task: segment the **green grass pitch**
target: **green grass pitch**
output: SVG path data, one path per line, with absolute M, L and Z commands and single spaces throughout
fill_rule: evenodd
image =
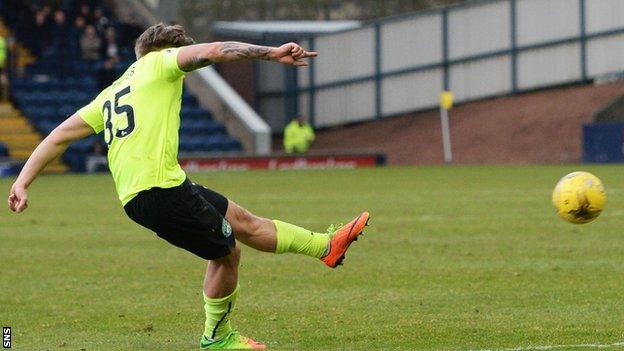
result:
M 501 349 L 533 345 L 610 344 L 624 341 L 624 166 L 480 166 L 383 168 L 379 169 L 191 174 L 192 179 L 223 193 L 259 215 L 286 220 L 316 230 L 323 230 L 332 222 L 346 222 L 360 210 L 368 209 L 373 217 L 365 237 L 353 245 L 342 268 L 331 270 L 307 256 L 264 254 L 243 247 L 240 281 L 242 288 L 233 322 L 242 333 L 265 342 L 274 350 L 444 350 Z M 168 244 L 126 218 L 114 192 L 110 175 L 43 176 L 30 189 L 30 208 L 20 216 L 0 210 L 0 324 L 13 327 L 14 350 L 196 350 L 204 321 L 201 291 L 205 262 Z M 605 212 L 595 222 L 584 225 L 567 224 L 556 217 L 549 198 L 556 181 L 566 173 L 581 169 L 595 173 L 605 184 L 609 198 Z M 6 194 L 13 179 L 1 179 L 0 186 Z

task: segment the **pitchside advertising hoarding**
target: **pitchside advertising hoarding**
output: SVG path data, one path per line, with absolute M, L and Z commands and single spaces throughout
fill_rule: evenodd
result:
M 344 168 L 348 169 L 352 168 L 367 167 L 371 167 L 385 164 L 385 156 L 380 154 L 359 154 L 355 155 L 320 155 L 290 156 L 290 155 L 267 157 L 223 157 L 219 158 L 197 157 L 181 157 L 179 161 L 183 169 L 190 172 L 203 171 L 236 170 L 242 171 L 259 169 L 280 170 L 315 169 Z

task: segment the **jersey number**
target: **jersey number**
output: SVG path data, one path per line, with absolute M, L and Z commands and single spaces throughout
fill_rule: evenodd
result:
M 106 116 L 105 127 L 106 131 L 104 137 L 105 141 L 109 146 L 112 142 L 114 137 L 122 138 L 130 134 L 135 129 L 134 111 L 131 105 L 119 105 L 119 99 L 123 96 L 130 93 L 130 88 L 129 86 L 116 93 L 115 95 L 113 108 L 111 108 L 111 101 L 106 101 L 103 106 L 103 112 Z M 127 127 L 123 129 L 117 129 L 113 136 L 113 133 L 113 129 L 112 116 L 113 110 L 116 115 L 126 114 Z M 108 132 L 109 137 L 107 140 L 106 132 Z

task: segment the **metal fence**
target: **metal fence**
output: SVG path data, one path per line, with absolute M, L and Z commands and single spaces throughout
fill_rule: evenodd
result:
M 303 45 L 320 53 L 318 58 L 310 62 L 310 68 L 297 70 L 260 62 L 256 67 L 257 108 L 274 130 L 281 130 L 286 122 L 298 114 L 308 115 L 316 127 L 332 126 L 391 116 L 411 111 L 430 109 L 437 106 L 440 90 L 453 90 L 457 102 L 463 102 L 564 84 L 589 81 L 597 76 L 624 71 L 624 0 L 481 0 L 462 5 L 380 20 L 363 28 L 301 39 Z

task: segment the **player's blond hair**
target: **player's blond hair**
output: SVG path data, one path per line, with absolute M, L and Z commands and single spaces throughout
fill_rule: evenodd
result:
M 184 28 L 180 25 L 169 25 L 162 23 L 158 23 L 145 30 L 137 39 L 135 45 L 135 52 L 137 59 L 138 59 L 150 52 L 172 47 L 179 47 L 194 44 L 195 42 L 192 38 L 187 35 Z

